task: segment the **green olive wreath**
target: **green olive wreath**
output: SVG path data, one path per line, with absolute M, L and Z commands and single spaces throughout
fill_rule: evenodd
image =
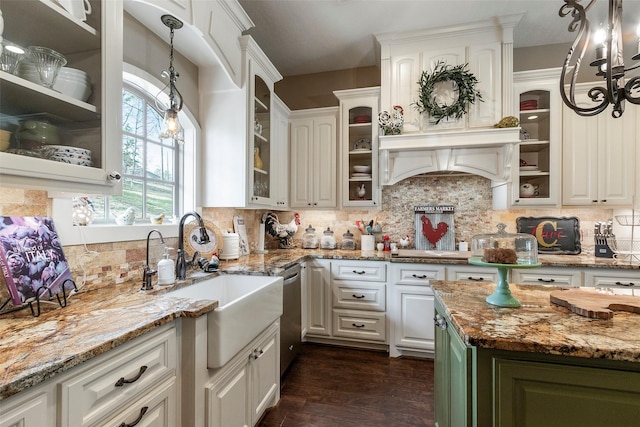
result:
M 468 64 L 453 66 L 448 65 L 442 61 L 438 61 L 435 65 L 431 73 L 423 71 L 418 82 L 419 86 L 419 99 L 414 105 L 419 112 L 427 112 L 429 116 L 435 119 L 437 125 L 442 120 L 449 117 L 460 118 L 467 112 L 467 105 L 476 103 L 476 100 L 483 102 L 481 93 L 474 88 L 478 82 L 477 78 L 466 69 Z M 450 105 L 438 105 L 432 95 L 436 83 L 451 81 L 455 83 L 455 89 L 458 95 L 457 100 Z

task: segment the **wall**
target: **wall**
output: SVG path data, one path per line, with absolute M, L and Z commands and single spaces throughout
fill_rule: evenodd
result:
M 380 70 L 378 66 L 372 66 L 348 70 L 341 70 L 329 72 L 292 76 L 288 76 L 275 84 L 275 91 L 290 109 L 294 110 L 335 106 L 339 104 L 332 91 L 336 90 L 380 86 Z

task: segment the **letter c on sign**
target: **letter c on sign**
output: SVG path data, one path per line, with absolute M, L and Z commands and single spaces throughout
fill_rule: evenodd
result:
M 547 247 L 554 247 L 557 243 L 557 239 L 556 239 L 549 243 L 544 240 L 543 231 L 545 224 L 550 224 L 554 231 L 557 231 L 557 222 L 553 221 L 543 221 L 538 224 L 536 228 L 535 235 L 537 240 L 540 245 Z

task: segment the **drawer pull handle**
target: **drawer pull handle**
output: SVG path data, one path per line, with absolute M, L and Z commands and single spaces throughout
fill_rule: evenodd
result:
M 447 328 L 447 324 L 446 321 L 442 315 L 437 314 L 434 318 L 435 325 L 441 329 L 444 330 Z
M 116 387 L 120 387 L 124 385 L 124 384 L 133 383 L 137 381 L 147 369 L 148 368 L 146 365 L 142 365 L 144 366 L 141 366 L 139 372 L 134 378 L 130 379 L 126 379 L 122 376 L 115 384 Z
M 352 297 L 358 299 L 366 298 L 365 297 L 365 295 L 359 295 L 353 294 Z
M 254 349 L 251 356 L 254 360 L 256 360 L 262 356 L 264 352 L 264 350 L 262 349 Z
M 421 275 L 419 276 L 415 274 L 413 274 L 412 277 L 419 279 L 426 279 L 427 277 L 427 275 Z
M 614 283 L 617 285 L 630 287 L 631 286 L 635 286 L 635 284 L 636 283 L 632 282 L 625 283 L 621 282 L 618 281 Z
M 547 283 L 553 283 L 556 281 L 552 278 L 553 279 L 545 279 L 540 278 L 536 279 L 540 282 Z
M 359 271 L 353 270 L 353 273 L 360 275 L 362 275 L 366 273 L 366 271 Z
M 126 422 L 121 423 L 119 427 L 133 427 L 137 425 L 142 419 L 148 410 L 148 406 L 145 406 L 141 408 L 140 413 L 138 417 L 134 422 L 129 424 L 125 423 Z
M 358 328 L 364 328 L 365 326 L 364 324 L 360 324 L 352 323 L 352 326 Z
M 483 277 L 475 278 L 471 276 L 470 275 L 467 279 L 471 281 L 483 281 L 484 279 Z

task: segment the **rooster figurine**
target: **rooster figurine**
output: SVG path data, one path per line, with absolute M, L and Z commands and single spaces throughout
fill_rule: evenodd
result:
M 294 217 L 292 221 L 287 224 L 281 224 L 276 214 L 270 212 L 265 214 L 263 221 L 265 225 L 265 231 L 270 235 L 278 239 L 279 239 L 279 247 L 282 249 L 287 249 L 296 248 L 292 241 L 292 238 L 297 231 L 298 227 L 300 224 L 300 217 L 298 213 L 294 213 Z

